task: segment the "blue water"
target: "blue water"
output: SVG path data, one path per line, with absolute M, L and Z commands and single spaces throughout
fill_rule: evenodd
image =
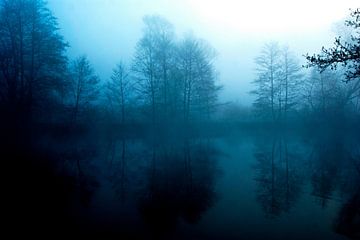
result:
M 234 134 L 230 136 L 198 138 L 172 138 L 165 141 L 153 138 L 104 138 L 90 141 L 78 141 L 65 147 L 67 152 L 75 151 L 78 153 L 63 157 L 64 166 L 77 179 L 78 193 L 68 208 L 79 232 L 100 233 L 124 238 L 155 239 L 340 239 L 359 238 L 360 166 L 360 143 L 355 137 L 319 134 L 315 136 L 292 134 Z M 77 162 L 80 158 L 80 171 Z

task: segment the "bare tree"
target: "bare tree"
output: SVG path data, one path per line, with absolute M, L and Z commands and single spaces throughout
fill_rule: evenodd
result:
M 90 63 L 86 56 L 81 56 L 74 60 L 71 67 L 71 92 L 73 96 L 73 121 L 76 122 L 80 113 L 96 101 L 99 94 L 99 78 L 95 74 L 93 68 Z
M 308 54 L 305 56 L 308 61 L 307 67 L 316 67 L 316 70 L 320 71 L 321 82 L 323 86 L 333 85 L 336 81 L 336 92 L 332 92 L 331 95 L 337 97 L 335 101 L 332 101 L 332 105 L 336 102 L 337 107 L 335 112 L 342 111 L 349 106 L 358 112 L 358 104 L 360 96 L 360 34 L 359 30 L 360 26 L 360 9 L 355 9 L 350 14 L 350 18 L 346 20 L 343 28 L 339 29 L 341 36 L 336 38 L 333 47 L 327 49 L 323 47 L 320 54 L 315 54 L 311 56 Z M 329 69 L 335 70 L 333 74 L 339 80 L 335 81 L 332 78 L 324 80 L 322 77 L 324 72 Z M 338 75 L 340 74 L 344 75 L 345 79 Z M 348 84 L 341 84 L 341 80 Z M 323 82 L 330 80 L 330 83 Z
M 57 21 L 47 7 L 45 1 L 41 0 L 2 0 L 0 8 L 0 68 L 1 72 L 0 83 L 0 99 L 1 103 L 14 112 L 26 112 L 30 115 L 35 106 L 39 109 L 43 108 L 61 92 L 63 83 L 67 59 L 64 54 L 67 45 L 58 31 Z
M 113 69 L 113 73 L 111 79 L 107 84 L 107 96 L 110 101 L 111 106 L 112 104 L 113 111 L 120 110 L 121 118 L 121 123 L 124 124 L 126 119 L 126 114 L 127 104 L 129 104 L 130 98 L 133 91 L 133 84 L 130 76 L 125 64 L 121 62 Z
M 207 119 L 210 119 L 211 115 L 215 110 L 218 100 L 218 94 L 222 87 L 221 85 L 217 85 L 216 81 L 218 76 L 214 66 L 214 60 L 216 56 L 215 50 L 208 44 L 204 41 L 200 41 L 198 58 L 197 56 L 196 61 L 196 65 L 198 78 L 195 84 L 195 93 L 197 102 L 196 103 L 198 110 L 200 114 L 204 114 Z
M 167 114 L 170 74 L 173 43 L 174 34 L 172 25 L 164 18 L 157 16 L 147 16 L 143 19 L 145 26 L 143 36 L 137 44 L 134 60 L 132 66 L 132 70 L 138 83 L 138 89 L 144 103 L 150 105 L 152 119 L 154 123 L 157 120 L 159 112 L 159 108 L 162 104 Z
M 149 30 L 153 38 L 155 46 L 155 54 L 156 60 L 155 64 L 157 75 L 159 79 L 159 86 L 160 90 L 159 95 L 159 99 L 161 107 L 162 107 L 163 117 L 168 118 L 169 111 L 172 104 L 170 100 L 170 88 L 173 87 L 172 80 L 172 72 L 175 64 L 174 59 L 175 37 L 173 25 L 163 18 L 158 16 L 148 16 L 144 18 Z
M 293 54 L 288 47 L 280 48 L 278 44 L 274 42 L 265 45 L 259 56 L 255 60 L 257 67 L 257 79 L 253 83 L 257 88 L 250 93 L 256 95 L 256 99 L 254 105 L 259 115 L 265 118 L 270 117 L 274 121 L 279 121 L 286 120 L 288 116 L 289 110 L 293 109 L 297 103 L 299 95 L 299 84 L 302 77 L 301 68 Z
M 179 61 L 179 67 L 181 74 L 182 91 L 183 115 L 184 121 L 188 121 L 191 110 L 191 106 L 194 87 L 196 80 L 196 64 L 195 59 L 197 58 L 199 42 L 191 36 L 189 36 L 183 40 L 179 47 L 179 58 L 178 63 Z
M 181 94 L 182 98 L 182 105 L 183 119 L 187 122 L 190 118 L 192 113 L 198 111 L 204 111 L 208 117 L 216 104 L 218 91 L 222 88 L 216 85 L 215 81 L 216 79 L 216 74 L 213 62 L 216 55 L 214 49 L 204 41 L 196 38 L 189 34 L 180 44 L 178 48 L 177 63 L 178 61 L 178 69 L 181 76 L 180 80 L 182 88 Z
M 357 81 L 351 81 L 344 85 L 345 77 L 342 71 L 339 70 L 335 71 L 328 70 L 320 71 L 314 67 L 309 75 L 305 80 L 302 86 L 302 93 L 307 101 L 304 103 L 304 107 L 308 109 L 310 114 L 316 119 L 320 119 L 326 116 L 331 118 L 333 120 L 345 117 L 345 113 L 349 113 L 352 111 L 357 111 L 357 106 L 356 104 L 359 97 L 356 93 L 357 89 Z
M 342 41 L 341 37 L 336 38 L 334 43 L 334 47 L 327 49 L 323 47 L 321 53 L 313 56 L 307 55 L 306 56 L 308 63 L 307 67 L 311 67 L 315 66 L 319 67 L 321 71 L 329 67 L 332 69 L 336 69 L 338 65 L 341 65 L 347 69 L 345 73 L 347 81 L 354 80 L 359 80 L 360 76 L 360 34 L 359 30 L 360 26 L 360 9 L 356 9 L 350 13 L 351 19 L 347 20 L 345 23 L 346 26 L 354 29 L 354 35 L 350 36 L 350 41 Z
M 279 112 L 280 117 L 286 121 L 288 116 L 288 112 L 297 105 L 300 97 L 299 90 L 300 90 L 299 86 L 303 77 L 301 65 L 298 62 L 294 55 L 287 46 L 282 49 L 282 79 L 282 83 L 280 87 L 281 92 L 280 93 L 280 114 Z
M 259 56 L 255 60 L 257 67 L 256 69 L 257 73 L 257 79 L 252 83 L 257 86 L 256 90 L 252 91 L 252 94 L 256 95 L 256 99 L 254 103 L 255 108 L 260 112 L 258 113 L 266 117 L 270 114 L 272 120 L 276 120 L 276 107 L 275 103 L 276 99 L 276 91 L 280 85 L 280 77 L 281 67 L 279 59 L 281 52 L 278 43 L 274 42 L 265 45 L 262 50 Z
M 216 105 L 218 91 L 220 87 L 216 85 L 216 76 L 217 76 L 213 62 L 216 56 L 215 51 L 211 46 L 204 41 L 196 38 L 191 35 L 187 35 L 183 40 L 178 43 L 175 42 L 174 31 L 172 25 L 163 18 L 156 16 L 144 17 L 145 28 L 143 36 L 138 43 L 132 67 L 133 72 L 137 81 L 137 89 L 141 98 L 146 106 L 150 107 L 153 123 L 159 120 L 166 121 L 173 121 L 181 116 L 184 121 L 188 121 L 193 112 L 195 114 L 205 113 L 209 117 L 211 112 L 213 112 Z

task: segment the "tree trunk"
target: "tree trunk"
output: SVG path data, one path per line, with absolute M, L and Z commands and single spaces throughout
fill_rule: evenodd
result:
M 274 76 L 273 69 L 273 60 L 271 56 L 271 66 L 270 73 L 271 89 L 271 110 L 273 122 L 275 120 L 274 105 L 274 78 L 273 74 Z
M 121 123 L 124 124 L 125 120 L 125 103 L 124 94 L 123 77 L 121 73 L 121 81 L 120 85 L 121 89 L 120 87 L 121 95 Z

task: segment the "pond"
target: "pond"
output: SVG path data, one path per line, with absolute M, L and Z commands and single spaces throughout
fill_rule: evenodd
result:
M 56 197 L 56 204 L 66 217 L 66 227 L 81 234 L 98 234 L 102 236 L 116 236 L 120 238 L 145 239 L 336 239 L 360 238 L 360 142 L 358 138 L 333 133 L 306 135 L 302 134 L 246 133 L 234 133 L 227 136 L 207 137 L 170 137 L 165 140 L 156 137 L 130 138 L 112 136 L 92 137 L 42 141 L 42 148 L 51 151 L 51 156 L 57 156 L 56 174 L 66 176 L 66 184 L 61 188 L 61 201 Z M 31 194 L 38 194 L 43 190 L 39 189 Z

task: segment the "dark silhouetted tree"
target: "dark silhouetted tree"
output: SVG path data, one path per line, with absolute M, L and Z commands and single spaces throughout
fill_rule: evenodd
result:
M 328 68 L 344 75 L 345 79 L 341 78 L 337 79 L 347 83 L 346 86 L 339 86 L 342 90 L 337 99 L 338 107 L 334 113 L 341 111 L 342 115 L 347 109 L 347 113 L 352 112 L 359 113 L 360 85 L 360 9 L 355 9 L 350 14 L 351 18 L 345 21 L 345 28 L 340 30 L 344 36 L 340 36 L 335 39 L 334 46 L 331 48 L 327 48 L 323 47 L 320 54 L 315 54 L 311 56 L 308 54 L 305 56 L 308 61 L 307 67 L 316 67 L 316 69 L 322 73 Z
M 276 119 L 276 108 L 275 104 L 276 98 L 276 86 L 278 85 L 281 68 L 279 61 L 280 51 L 278 44 L 279 43 L 273 42 L 264 46 L 259 56 L 255 60 L 257 67 L 257 79 L 253 82 L 258 88 L 250 93 L 256 95 L 256 99 L 254 103 L 254 106 L 260 115 L 264 116 L 266 118 L 270 115 L 271 119 L 274 120 Z
M 319 116 L 323 117 L 327 115 L 332 114 L 335 110 L 339 108 L 339 101 L 341 97 L 342 93 L 341 82 L 342 79 L 340 75 L 335 72 L 326 71 L 320 72 L 315 69 L 313 69 L 310 74 L 304 82 L 303 86 L 303 90 L 307 100 L 303 104 L 308 104 L 310 113 L 319 115 Z
M 132 82 L 125 64 L 121 62 L 113 69 L 113 73 L 110 80 L 107 85 L 107 96 L 110 102 L 111 107 L 114 112 L 119 111 L 121 116 L 121 124 L 125 123 L 126 117 L 126 110 L 130 101 L 130 98 L 134 90 Z
M 174 34 L 172 25 L 164 18 L 157 16 L 147 16 L 143 19 L 145 26 L 142 37 L 138 42 L 136 47 L 134 60 L 132 66 L 132 70 L 136 79 L 137 79 L 139 93 L 145 105 L 149 105 L 151 110 L 151 117 L 153 122 L 157 121 L 161 104 L 163 106 L 163 110 L 168 108 L 170 72 L 171 67 L 173 43 Z
M 178 51 L 178 63 L 177 67 L 180 74 L 182 110 L 184 121 L 188 121 L 193 113 L 200 112 L 206 113 L 207 118 L 216 106 L 218 91 L 222 88 L 216 85 L 216 73 L 213 64 L 214 57 L 216 57 L 215 50 L 204 41 L 196 38 L 193 36 L 189 35 L 179 44 Z
M 301 68 L 293 54 L 289 50 L 286 46 L 282 50 L 277 43 L 273 42 L 265 45 L 259 56 L 255 60 L 257 67 L 256 69 L 257 73 L 257 78 L 253 83 L 257 88 L 250 93 L 256 96 L 254 106 L 258 115 L 265 119 L 270 119 L 273 121 L 277 121 L 286 120 L 290 110 L 294 108 L 298 100 L 298 91 L 299 81 L 302 77 L 301 72 Z
M 350 41 L 342 41 L 341 37 L 336 38 L 334 43 L 334 47 L 326 49 L 324 46 L 321 53 L 313 56 L 306 55 L 306 58 L 309 62 L 307 66 L 310 67 L 316 66 L 320 68 L 321 71 L 329 67 L 332 69 L 336 69 L 339 64 L 346 68 L 345 74 L 348 81 L 353 80 L 359 80 L 360 76 L 360 15 L 360 9 L 357 9 L 351 12 L 351 19 L 346 21 L 345 25 L 354 29 L 354 34 L 350 37 Z
M 95 74 L 93 68 L 90 63 L 86 56 L 82 56 L 74 60 L 71 67 L 71 85 L 70 89 L 73 96 L 73 122 L 76 122 L 80 113 L 81 113 L 88 107 L 95 103 L 98 97 L 99 93 L 99 84 L 100 80 Z
M 301 72 L 302 69 L 300 65 L 294 55 L 287 46 L 282 49 L 282 56 L 281 83 L 279 91 L 279 107 L 280 111 L 279 116 L 282 119 L 287 120 L 289 111 L 295 108 L 296 105 L 298 105 L 300 95 L 299 93 L 300 87 L 299 89 L 300 82 L 302 79 L 303 75 Z
M 1 73 L 0 78 L 0 99 L 1 103 L 10 113 L 21 114 L 23 119 L 25 116 L 30 117 L 34 109 L 44 109 L 49 103 L 58 99 L 63 93 L 64 89 L 62 89 L 67 59 L 64 54 L 67 45 L 58 31 L 57 21 L 47 7 L 45 1 L 41 0 L 2 0 L 0 8 L 0 69 Z

